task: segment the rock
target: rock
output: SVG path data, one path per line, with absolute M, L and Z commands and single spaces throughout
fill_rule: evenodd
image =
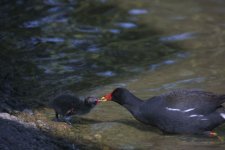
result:
M 9 120 L 18 121 L 20 120 L 16 117 L 7 113 L 0 113 L 0 118 Z
M 28 149 L 32 150 L 35 149 L 50 150 L 55 149 L 53 150 L 64 149 L 70 149 L 72 150 L 74 146 L 71 144 L 61 139 L 56 138 L 46 134 L 40 131 L 34 123 L 30 123 L 24 122 L 15 116 L 11 115 L 7 113 L 0 113 L 0 149 L 3 150 L 8 150 L 15 149 L 19 150 Z
M 41 128 L 42 131 L 49 131 L 50 129 L 49 125 L 40 120 L 36 120 L 38 121 L 36 122 L 38 127 Z
M 27 108 L 22 111 L 23 112 L 31 116 L 32 115 L 34 115 L 34 113 L 31 109 L 27 109 Z
M 101 140 L 102 136 L 99 134 L 95 134 L 94 137 L 99 140 Z
M 15 116 L 11 115 L 7 113 L 0 113 L 0 118 L 3 119 L 14 121 L 18 123 L 19 123 L 25 127 L 31 127 L 37 129 L 37 128 L 36 124 L 32 123 L 28 123 L 21 120 Z

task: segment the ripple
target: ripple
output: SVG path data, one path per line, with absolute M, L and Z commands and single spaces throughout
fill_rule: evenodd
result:
M 50 63 L 43 63 L 39 65 L 38 64 L 38 68 L 42 69 L 43 70 L 45 74 L 59 74 L 70 73 L 75 71 L 80 70 L 81 66 L 82 68 L 82 63 L 80 66 L 76 65 L 77 66 L 73 65 L 68 64 L 68 63 L 67 59 L 66 61 L 62 61 L 60 63 L 57 61 Z M 67 63 L 65 64 L 63 64 L 63 62 Z
M 162 87 L 166 89 L 169 89 L 177 87 L 179 84 L 185 84 L 196 83 L 200 83 L 204 81 L 206 79 L 203 77 L 198 77 L 196 78 L 186 79 L 178 81 L 177 81 L 173 83 L 164 84 Z
M 138 26 L 134 23 L 128 22 L 120 22 L 122 23 L 117 23 L 116 25 L 122 28 L 128 29 L 135 28 Z
M 146 14 L 149 12 L 145 9 L 132 9 L 127 12 L 132 15 L 137 15 Z
M 185 58 L 189 56 L 189 53 L 187 52 L 181 52 L 183 53 L 178 53 L 175 55 L 179 58 Z
M 151 88 L 147 90 L 149 91 L 158 91 L 166 89 L 176 89 L 179 85 L 184 84 L 200 83 L 204 82 L 205 81 L 205 77 L 195 77 L 197 78 L 193 78 L 181 80 L 175 82 L 163 84 L 161 87 L 157 88 Z
M 55 13 L 59 12 L 62 8 L 60 7 L 53 7 L 51 8 L 50 9 L 49 7 L 48 12 Z
M 99 76 L 110 77 L 116 76 L 115 75 L 117 74 L 111 71 L 106 71 L 104 72 L 95 73 Z
M 41 61 L 43 62 L 39 62 L 38 68 L 42 69 L 45 74 L 58 74 L 69 73 L 74 72 L 83 68 L 85 64 L 85 62 L 80 59 L 68 59 L 70 60 L 64 59 L 59 61 L 58 59 L 61 57 L 54 58 L 54 57 L 50 58 L 37 59 L 37 61 Z M 63 59 L 63 56 L 62 57 Z
M 162 37 L 161 36 L 160 41 L 167 42 L 180 41 L 190 39 L 196 37 L 194 35 L 196 34 L 192 32 L 188 32 L 186 33 L 176 34 L 174 35 Z
M 166 60 L 162 62 L 161 63 L 149 65 L 151 66 L 149 67 L 151 71 L 154 71 L 163 65 L 171 65 L 176 63 L 176 60 Z
M 66 76 L 68 77 L 63 76 L 65 77 L 58 80 L 52 80 L 54 81 L 47 80 L 42 83 L 45 85 L 49 85 L 49 84 L 58 86 L 61 85 L 59 86 L 66 85 L 70 85 L 72 84 L 81 82 L 83 79 L 83 77 L 77 75 L 74 75 L 70 76 Z M 50 77 L 51 79 L 51 76 L 47 76 Z
M 51 37 L 32 37 L 30 40 L 31 43 L 35 45 L 36 44 L 41 43 L 39 42 L 44 43 L 61 43 L 65 41 L 63 38 L 55 37 L 49 38 Z
M 149 65 L 151 66 L 149 67 L 151 71 L 155 71 L 157 69 L 162 65 L 160 64 L 151 64 L 153 65 Z
M 51 62 L 56 61 L 62 63 L 78 63 L 83 61 L 83 58 L 75 58 L 77 57 L 77 53 L 67 53 L 61 52 L 59 53 L 48 55 L 44 57 L 38 57 L 34 59 L 33 60 L 40 63 L 43 61 L 45 61 L 42 63 L 46 63 L 46 61 L 50 61 Z
M 175 88 L 176 87 L 180 84 L 185 84 L 196 83 L 200 83 L 206 80 L 205 79 L 204 77 L 198 77 L 196 78 L 186 79 L 178 81 L 175 82 L 162 85 L 162 88 L 167 89 Z
M 162 62 L 164 63 L 163 64 L 169 65 L 174 64 L 177 62 L 174 60 L 166 60 Z
M 96 53 L 100 51 L 100 48 L 94 45 L 91 46 L 87 48 L 87 51 L 90 52 Z
M 45 17 L 40 19 L 29 21 L 23 23 L 22 27 L 27 28 L 36 28 L 41 26 L 45 24 L 52 23 L 62 23 L 67 22 L 67 19 L 64 14 L 60 14 L 58 15 L 54 15 Z
M 109 29 L 108 31 L 111 33 L 115 34 L 119 34 L 120 32 L 120 30 L 118 29 Z
M 29 21 L 24 23 L 23 26 L 26 28 L 35 28 L 40 26 L 40 21 L 35 20 L 33 21 Z
M 90 33 L 100 33 L 101 31 L 101 29 L 97 27 L 93 26 L 84 26 L 77 28 L 77 31 L 81 32 Z
M 51 42 L 52 43 L 61 43 L 65 41 L 63 38 L 54 37 L 52 38 L 39 38 L 39 40 L 43 43 Z
M 64 3 L 57 1 L 59 0 L 44 0 L 43 2 L 47 5 L 52 5 L 53 6 L 58 5 L 62 5 Z
M 67 77 L 60 80 L 59 81 L 59 82 L 71 84 L 77 83 L 81 81 L 82 81 L 83 77 L 77 75 L 73 75 L 68 77 Z

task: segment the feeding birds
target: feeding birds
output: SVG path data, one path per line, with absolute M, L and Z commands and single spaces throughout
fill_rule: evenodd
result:
M 198 90 L 178 90 L 168 93 L 157 96 L 152 97 L 146 100 L 142 100 L 138 98 L 125 88 L 116 88 L 113 92 L 106 95 L 101 98 L 101 101 L 113 101 L 121 105 L 127 109 L 136 119 L 143 123 L 151 125 L 156 127 L 160 129 L 163 133 L 178 134 L 202 134 L 212 136 L 217 135 L 212 130 L 221 124 L 225 123 L 225 109 L 222 105 L 225 101 L 225 95 L 218 95 L 210 92 L 206 92 Z
M 54 109 L 56 118 L 58 120 L 62 119 L 66 119 L 66 117 L 69 117 L 75 115 L 83 115 L 88 113 L 95 107 L 98 102 L 98 99 L 94 97 L 88 97 L 84 99 L 81 99 L 74 95 L 68 94 L 64 94 L 57 97 L 52 101 L 51 100 L 50 106 Z

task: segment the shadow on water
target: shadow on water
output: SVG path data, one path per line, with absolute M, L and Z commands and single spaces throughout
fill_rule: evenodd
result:
M 79 125 L 77 124 L 82 125 L 92 124 L 105 123 L 120 123 L 128 126 L 133 127 L 139 130 L 146 131 L 150 131 L 155 132 L 159 134 L 161 133 L 163 132 L 161 132 L 155 128 L 149 125 L 146 125 L 135 120 L 121 119 L 109 121 L 105 121 L 99 120 L 88 118 L 76 118 L 70 122 L 74 125 Z
M 177 136 L 177 134 L 171 134 L 165 133 L 165 134 L 156 128 L 152 126 L 141 123 L 136 120 L 123 119 L 119 119 L 110 121 L 105 121 L 99 120 L 88 118 L 76 117 L 78 118 L 75 118 L 70 122 L 74 125 L 86 125 L 90 124 L 107 123 L 120 123 L 137 129 L 142 131 L 149 132 L 153 132 L 159 134 L 170 136 Z M 212 138 L 205 135 L 190 135 L 186 134 L 188 135 L 182 135 L 179 137 L 184 137 L 189 138 L 194 137 L 202 139 L 202 140 Z M 224 133 L 222 132 L 219 133 L 222 135 L 224 135 Z

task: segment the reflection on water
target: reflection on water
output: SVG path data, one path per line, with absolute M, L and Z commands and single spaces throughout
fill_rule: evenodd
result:
M 149 12 L 145 9 L 131 9 L 131 11 L 130 9 L 128 13 L 132 15 L 139 15 L 148 13 Z
M 188 57 L 189 56 L 187 52 L 186 53 L 182 52 L 178 53 L 176 53 L 176 55 L 172 58 L 174 59 L 165 60 L 159 63 L 155 64 L 153 64 L 149 65 L 149 69 L 152 71 L 156 71 L 154 70 L 158 69 L 163 66 L 170 65 L 177 63 L 180 61 L 183 61 L 183 59 Z
M 117 26 L 122 28 L 129 29 L 137 27 L 137 25 L 133 23 L 129 22 L 121 22 L 123 23 L 118 23 L 116 24 Z
M 47 100 L 46 95 L 54 95 L 55 91 L 71 90 L 77 92 L 81 92 L 85 95 L 93 95 L 100 96 L 118 87 L 127 87 L 137 96 L 144 99 L 178 88 L 194 88 L 212 91 L 223 94 L 225 90 L 224 47 L 225 35 L 223 31 L 225 22 L 224 17 L 225 3 L 221 1 L 179 1 L 175 0 L 165 1 L 161 0 L 157 1 L 135 1 L 80 0 L 36 0 L 30 1 L 20 0 L 10 1 L 2 0 L 0 8 L 1 17 L 0 42 L 1 83 L 7 75 L 7 84 L 1 84 L 1 89 L 9 89 L 6 93 L 22 96 L 31 100 L 36 99 Z M 79 123 L 74 123 L 74 131 L 77 135 L 101 144 L 103 148 L 107 149 L 107 145 L 115 149 L 188 149 L 209 150 L 225 149 L 224 144 L 214 139 L 190 136 L 164 136 L 157 129 L 144 125 L 137 121 L 123 108 L 109 101 L 98 106 Z M 225 136 L 224 125 L 217 129 L 220 136 Z
M 196 78 L 186 79 L 170 83 L 167 83 L 160 86 L 162 87 L 158 88 L 149 89 L 149 91 L 159 91 L 163 89 L 170 90 L 170 89 L 173 90 L 177 89 L 178 87 L 182 87 L 182 84 L 185 85 L 196 83 L 200 83 L 205 81 L 206 80 L 202 77 L 198 77 Z
M 129 17 L 130 15 L 147 13 L 146 9 L 132 9 L 128 12 L 126 8 L 119 8 L 115 3 L 103 1 L 80 1 L 76 0 L 66 1 L 56 1 L 52 0 L 36 1 L 29 2 L 21 0 L 17 1 L 4 2 L 1 6 L 4 17 L 2 17 L 2 22 L 9 24 L 1 29 L 2 40 L 1 48 L 6 55 L 15 54 L 11 59 L 16 59 L 19 61 L 26 61 L 33 65 L 34 69 L 40 71 L 34 73 L 38 80 L 36 83 L 38 88 L 29 90 L 39 95 L 45 90 L 43 94 L 59 90 L 72 89 L 78 91 L 85 89 L 112 82 L 118 78 L 124 77 L 128 74 L 134 74 L 136 68 L 143 68 L 153 63 L 161 61 L 166 57 L 178 51 L 178 48 L 169 46 L 162 44 L 157 36 L 157 33 L 146 26 Z M 18 53 L 25 56 L 22 58 L 14 58 Z M 15 63 L 15 68 L 20 72 L 21 67 Z M 26 72 L 20 76 L 27 77 Z
M 192 39 L 194 38 L 194 33 L 181 33 L 183 34 L 178 34 L 170 36 L 165 37 L 161 37 L 160 40 L 166 42 L 173 42 L 174 40 L 174 42 L 183 40 Z

